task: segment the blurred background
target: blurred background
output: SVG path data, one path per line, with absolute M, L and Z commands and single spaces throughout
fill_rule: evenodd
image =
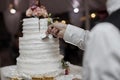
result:
M 2 67 L 16 64 L 16 59 L 19 55 L 19 37 L 23 36 L 22 35 L 22 19 L 26 17 L 25 14 L 26 9 L 33 3 L 33 0 L 0 0 L 0 67 Z M 72 24 L 82 28 L 90 30 L 96 23 L 100 22 L 105 19 L 108 15 L 106 11 L 105 2 L 105 0 L 41 0 L 41 4 L 45 6 L 48 11 L 48 13 L 51 13 L 53 18 L 60 17 L 54 21 L 59 21 L 68 24 Z M 64 40 L 60 39 L 60 47 L 61 51 L 59 52 L 65 56 L 64 58 L 65 60 L 70 62 L 73 64 L 79 65 L 82 66 L 82 59 L 83 55 L 84 55 L 82 50 L 78 49 L 77 47 L 70 44 L 64 42 Z

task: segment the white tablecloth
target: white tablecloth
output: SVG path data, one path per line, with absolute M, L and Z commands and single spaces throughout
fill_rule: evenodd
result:
M 73 78 L 77 78 L 81 79 L 82 77 L 81 76 L 82 72 L 82 68 L 81 67 L 70 64 L 69 67 L 70 65 L 70 74 L 68 75 L 63 75 L 56 77 L 56 80 L 72 80 Z M 10 80 L 10 76 L 11 77 L 19 76 L 16 69 L 16 65 L 11 65 L 13 66 L 8 66 L 1 68 L 1 80 Z

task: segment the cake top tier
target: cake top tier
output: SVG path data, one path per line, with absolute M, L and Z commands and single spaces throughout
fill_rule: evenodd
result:
M 42 4 L 41 6 L 40 0 L 33 0 L 33 5 L 28 8 L 26 12 L 26 16 L 29 17 L 40 17 L 38 18 L 42 17 L 44 18 L 48 17 L 48 13 L 46 9 Z

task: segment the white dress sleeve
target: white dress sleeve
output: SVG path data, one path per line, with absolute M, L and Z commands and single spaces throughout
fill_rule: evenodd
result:
M 64 35 L 63 40 L 64 38 L 65 42 L 72 44 L 79 47 L 79 48 L 84 50 L 85 48 L 88 37 L 89 31 L 82 29 L 72 25 L 68 24 L 67 27 L 67 28 Z

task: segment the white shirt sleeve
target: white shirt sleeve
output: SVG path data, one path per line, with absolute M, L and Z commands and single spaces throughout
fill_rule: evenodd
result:
M 82 29 L 72 25 L 68 24 L 63 38 L 65 41 L 66 42 L 74 45 L 79 47 L 79 48 L 84 50 L 86 45 L 86 42 L 88 38 L 89 31 Z
M 83 80 L 120 80 L 120 43 L 119 45 L 120 41 L 120 35 L 119 31 L 116 27 L 109 23 L 103 23 L 96 25 L 94 29 L 91 32 L 89 36 L 89 40 L 88 40 L 85 52 L 83 63 Z

